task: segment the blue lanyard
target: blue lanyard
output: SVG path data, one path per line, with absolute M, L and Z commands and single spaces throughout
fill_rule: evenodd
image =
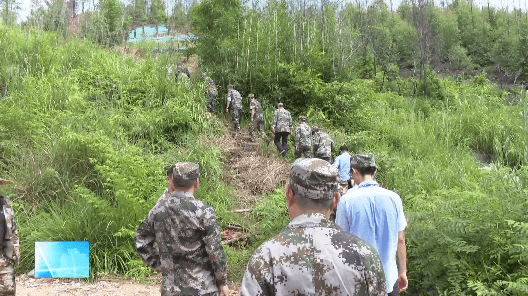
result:
M 359 188 L 364 188 L 374 186 L 380 186 L 376 183 L 365 183 L 367 184 L 362 184 L 357 187 Z

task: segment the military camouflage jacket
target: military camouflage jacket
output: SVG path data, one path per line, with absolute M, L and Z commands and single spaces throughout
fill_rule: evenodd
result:
M 334 223 L 325 218 L 322 214 L 298 216 L 275 237 L 261 245 L 252 256 L 248 264 L 242 283 L 240 296 L 289 295 L 354 295 L 359 296 L 370 295 L 383 296 L 387 295 L 383 268 L 378 254 L 372 246 L 355 236 L 345 231 Z
M 289 112 L 283 108 L 280 108 L 275 111 L 271 127 L 274 132 L 286 132 L 291 133 L 293 124 L 292 121 L 291 116 Z
M 10 200 L 4 197 L 0 197 L 4 199 L 3 210 L 5 218 L 6 226 L 4 241 L 4 245 L 2 251 L 3 256 L 11 261 L 17 265 L 19 264 L 20 255 L 19 246 L 19 242 L 18 233 L 14 216 L 14 212 L 12 206 L 12 204 Z
M 295 147 L 307 146 L 311 148 L 312 144 L 312 140 L 311 131 L 310 127 L 307 124 L 303 122 L 296 128 L 295 135 Z
M 314 134 L 312 139 L 314 156 L 317 157 L 331 157 L 331 154 L 335 147 L 334 141 L 331 139 L 329 135 L 323 132 L 320 131 Z
M 254 118 L 254 120 L 263 120 L 263 111 L 260 103 L 255 99 L 253 99 L 250 104 L 250 109 L 255 111 Z
M 232 89 L 232 90 L 228 92 L 228 96 L 227 101 L 232 103 L 231 104 L 232 108 L 237 109 L 242 109 L 242 98 L 240 94 L 237 90 Z
M 156 206 L 161 201 L 170 197 L 171 195 L 171 194 L 168 187 L 167 186 L 163 193 L 158 200 L 157 199 Z
M 218 291 L 218 286 L 227 284 L 227 260 L 222 246 L 219 228 L 213 208 L 194 198 L 192 194 L 181 191 L 175 191 L 169 198 L 159 200 L 138 228 L 135 239 L 136 249 L 145 264 L 162 273 L 163 277 L 161 290 L 168 295 L 201 295 L 207 293 L 213 293 Z
M 208 92 L 211 94 L 218 95 L 217 88 L 214 82 L 210 77 L 206 77 L 205 80 L 205 81 L 207 84 L 208 88 Z

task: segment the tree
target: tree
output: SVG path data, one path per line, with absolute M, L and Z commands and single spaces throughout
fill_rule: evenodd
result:
M 21 8 L 21 4 L 20 4 L 19 0 L 0 0 L 1 19 L 3 23 L 9 26 L 16 24 L 16 20 L 18 12 Z
M 157 25 L 162 24 L 167 22 L 167 19 L 165 3 L 161 0 L 151 0 L 151 5 L 149 11 L 149 21 Z
M 92 14 L 89 16 L 91 20 L 91 26 L 86 27 L 87 33 L 94 41 L 102 45 L 111 46 L 121 43 L 123 41 L 122 36 L 122 31 L 124 19 L 123 8 L 119 0 L 102 0 L 99 4 L 99 11 L 98 15 Z
M 47 31 L 54 31 L 58 32 L 64 36 L 66 36 L 67 32 L 68 21 L 66 5 L 66 0 L 46 0 L 47 9 L 44 15 L 43 20 L 44 24 L 43 25 L 43 29 Z

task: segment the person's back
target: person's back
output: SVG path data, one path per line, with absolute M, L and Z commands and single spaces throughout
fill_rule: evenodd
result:
M 279 133 L 284 132 L 290 133 L 291 131 L 292 125 L 292 121 L 291 117 L 290 112 L 285 109 L 281 107 L 277 109 L 276 109 L 273 120 L 272 124 L 272 128 L 273 128 L 275 133 Z
M 153 224 L 153 228 L 156 235 L 156 243 L 159 249 L 160 265 L 158 271 L 168 275 L 168 279 L 164 281 L 171 292 L 196 290 L 199 294 L 217 292 L 215 274 L 214 270 L 222 270 L 221 261 L 211 261 L 209 254 L 216 254 L 213 256 L 226 256 L 212 247 L 216 244 L 204 244 L 204 240 L 217 240 L 217 245 L 221 243 L 215 216 L 213 208 L 194 198 L 191 194 L 181 191 L 176 191 L 168 198 L 160 201 L 151 211 L 149 219 Z
M 404 233 L 407 223 L 403 210 L 402 201 L 397 193 L 380 187 L 374 179 L 376 169 L 373 155 L 368 153 L 363 155 L 354 155 L 351 159 L 352 175 L 358 186 L 352 190 L 348 191 L 340 200 L 337 209 L 336 222 L 339 226 L 371 244 L 379 253 L 385 272 L 388 292 L 394 292 L 390 295 L 398 295 L 398 289 L 403 291 L 407 288 L 406 267 L 406 253 Z M 398 269 L 396 260 L 396 254 L 398 254 L 400 265 Z
M 228 94 L 231 99 L 232 103 L 232 107 L 239 110 L 242 109 L 242 99 L 241 95 L 237 90 L 233 89 L 231 89 Z
M 313 137 L 313 141 L 314 157 L 320 158 L 326 160 L 330 162 L 331 160 L 332 152 L 334 149 L 334 143 L 333 141 L 327 133 L 321 131 L 317 131 Z
M 311 147 L 312 143 L 311 131 L 310 127 L 305 123 L 307 122 L 303 122 L 297 127 L 295 137 L 295 142 L 296 146 L 306 146 Z
M 344 231 L 332 222 L 320 215 L 304 215 L 295 219 L 278 235 L 260 246 L 255 253 L 248 264 L 248 272 L 254 277 L 254 281 L 265 284 L 256 286 L 244 285 L 241 295 L 380 295 L 386 296 L 384 277 L 381 266 L 376 267 L 371 264 L 379 259 L 372 247 L 357 237 Z M 261 266 L 267 269 L 259 270 Z M 266 278 L 270 275 L 274 277 Z M 273 263 L 270 267 L 269 262 Z
M 262 121 L 263 119 L 263 111 L 260 102 L 259 102 L 255 99 L 253 99 L 250 103 L 250 109 L 255 111 L 254 115 L 254 119 L 258 121 Z
M 283 108 L 283 103 L 279 103 L 274 115 L 271 125 L 271 129 L 274 134 L 274 143 L 282 157 L 286 158 L 288 150 L 288 137 L 292 130 L 293 125 L 290 112 Z
M 159 199 L 146 218 L 140 225 L 136 233 L 135 240 L 136 249 L 141 259 L 149 266 L 162 274 L 163 278 L 160 290 L 162 296 L 191 295 L 216 295 L 220 292 L 224 295 L 228 295 L 227 280 L 227 260 L 222 246 L 219 228 L 213 208 L 194 198 L 194 194 L 198 188 L 198 165 L 184 162 L 174 165 L 172 173 L 172 178 L 168 178 L 169 184 L 168 188 L 173 193 L 168 197 L 163 197 Z
M 294 138 L 295 153 L 294 154 L 295 158 L 299 158 L 303 153 L 307 158 L 311 158 L 312 143 L 311 128 L 307 125 L 305 116 L 301 116 L 299 119 L 299 126 L 296 128 Z
M 397 194 L 391 191 L 378 186 L 376 181 L 359 183 L 358 188 L 344 195 L 341 199 L 339 206 L 348 209 L 346 222 L 338 220 L 338 224 L 348 231 L 366 241 L 376 248 L 384 265 L 385 270 L 397 271 L 397 267 L 395 257 L 397 250 L 398 232 L 406 226 L 405 217 L 401 216 L 402 210 L 401 200 Z M 392 276 L 391 279 L 397 280 L 397 276 Z M 349 227 L 344 227 L 343 223 L 347 223 Z

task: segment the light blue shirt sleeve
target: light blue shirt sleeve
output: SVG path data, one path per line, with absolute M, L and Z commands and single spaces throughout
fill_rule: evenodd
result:
M 401 199 L 400 198 L 396 205 L 398 214 L 398 232 L 405 230 L 407 223 L 404 213 Z
M 347 216 L 346 202 L 342 199 L 338 204 L 336 212 L 336 219 L 335 223 L 339 226 L 343 228 L 345 231 L 350 232 L 350 229 L 348 221 Z
M 335 160 L 333 164 L 332 164 L 335 168 L 339 169 L 340 161 L 341 159 L 339 155 Z

